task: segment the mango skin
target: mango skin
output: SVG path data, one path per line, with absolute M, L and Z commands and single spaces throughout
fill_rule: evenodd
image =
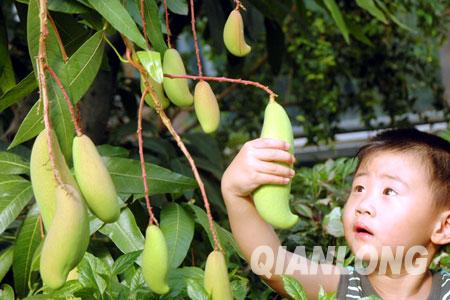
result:
M 30 174 L 33 191 L 36 201 L 39 206 L 45 229 L 48 230 L 52 221 L 55 212 L 56 204 L 56 188 L 58 184 L 55 178 L 48 152 L 47 135 L 47 131 L 45 128 L 36 138 L 32 148 L 30 162 Z M 52 130 L 52 146 L 56 167 L 63 182 L 79 188 L 75 180 L 71 174 L 61 150 L 55 133 Z
M 94 144 L 88 136 L 84 135 L 74 137 L 73 146 L 73 158 L 75 175 L 81 191 L 91 211 L 100 219 L 106 223 L 114 222 L 118 220 L 120 213 L 120 205 L 118 199 L 117 193 L 110 175 L 103 161 Z
M 170 102 L 165 95 L 163 89 L 162 85 L 151 78 L 151 76 L 148 76 L 148 80 L 149 80 L 155 92 L 156 93 L 161 104 L 163 109 L 166 109 L 170 104 Z M 147 95 L 144 99 L 147 104 L 151 107 L 155 109 L 155 106 L 152 99 L 150 94 L 147 94 Z M 145 87 L 144 81 L 142 79 L 140 83 L 141 91 L 143 94 Z
M 238 10 L 233 10 L 230 14 L 225 24 L 223 33 L 223 37 L 224 43 L 228 51 L 232 54 L 238 57 L 243 57 L 249 54 L 252 48 L 246 43 L 244 35 L 244 28 L 242 16 Z
M 151 225 L 147 227 L 146 231 L 144 248 L 142 256 L 142 270 L 145 281 L 152 291 L 158 294 L 166 294 L 170 289 L 167 283 L 167 275 L 169 266 L 167 245 L 163 234 L 159 227 L 155 225 Z
M 220 111 L 218 103 L 216 98 L 209 84 L 205 81 L 200 81 L 195 85 L 194 98 L 194 106 L 196 115 L 200 124 L 202 128 L 205 133 L 211 133 L 217 130 L 219 126 L 220 122 Z
M 193 105 L 193 96 L 190 92 L 187 79 L 183 78 L 179 78 L 173 79 L 164 77 L 163 82 L 163 86 L 167 96 L 172 103 L 180 107 L 185 107 Z M 163 61 L 163 70 L 164 74 L 182 75 L 186 75 L 186 71 L 182 59 L 180 55 L 176 49 L 171 48 L 165 51 Z
M 289 199 L 291 187 L 291 181 L 286 185 L 281 185 L 269 184 L 260 186 L 253 194 L 253 198 L 257 211 L 265 221 L 277 228 L 286 229 L 291 227 L 296 224 L 299 218 L 290 211 L 289 203 Z M 261 137 L 282 140 L 291 144 L 289 151 L 292 155 L 294 151 L 292 127 L 288 115 L 282 106 L 271 100 L 266 107 Z
M 40 260 L 40 271 L 43 283 L 52 289 L 58 289 L 65 283 L 69 273 L 82 259 L 89 243 L 89 223 L 87 209 L 79 192 L 72 186 L 66 184 L 56 187 L 56 208 L 55 215 L 45 238 L 42 248 Z
M 216 250 L 211 252 L 208 256 L 206 263 L 204 277 L 204 287 L 207 292 L 212 298 L 214 300 L 232 300 L 233 298 L 232 291 L 230 285 L 228 274 L 228 270 L 226 264 L 225 259 L 222 252 Z

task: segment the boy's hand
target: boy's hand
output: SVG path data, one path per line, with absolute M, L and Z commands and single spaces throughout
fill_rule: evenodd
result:
M 289 144 L 280 140 L 261 138 L 246 142 L 239 152 L 228 167 L 222 177 L 222 193 L 240 197 L 245 197 L 249 195 L 258 187 L 263 184 L 287 184 L 294 174 L 294 171 L 287 166 L 281 165 L 275 162 L 285 163 L 289 165 L 293 163 L 295 159 L 289 152 Z

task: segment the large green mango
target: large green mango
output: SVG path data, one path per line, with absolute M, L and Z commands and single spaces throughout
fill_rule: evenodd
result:
M 155 225 L 151 225 L 147 227 L 146 231 L 144 248 L 142 256 L 142 270 L 144 278 L 146 282 L 152 291 L 158 294 L 165 294 L 169 291 L 169 287 L 167 283 L 168 264 L 168 251 L 166 242 L 163 234 L 159 227 Z
M 180 107 L 185 107 L 189 106 L 193 104 L 193 96 L 190 92 L 187 79 L 183 78 L 179 78 L 173 79 L 164 77 L 163 82 L 163 86 L 166 93 L 171 102 Z M 186 75 L 186 71 L 182 59 L 180 55 L 176 49 L 171 48 L 165 51 L 163 61 L 163 70 L 164 74 L 181 75 Z
M 107 223 L 115 222 L 119 218 L 120 212 L 120 206 L 115 188 L 111 177 L 103 161 L 94 144 L 88 136 L 83 135 L 74 137 L 73 146 L 73 158 L 75 175 L 81 191 L 90 209 L 98 218 Z
M 32 148 L 30 162 L 30 174 L 33 191 L 36 201 L 39 207 L 45 228 L 48 230 L 53 218 L 55 212 L 56 200 L 56 188 L 58 184 L 55 178 L 50 159 L 49 154 L 47 134 L 47 130 L 45 128 L 35 140 Z M 61 150 L 56 135 L 51 130 L 53 155 L 55 160 L 55 166 L 63 183 L 69 184 L 73 186 L 78 187 L 77 183 L 71 174 Z
M 281 185 L 269 184 L 260 186 L 253 194 L 253 198 L 257 211 L 265 221 L 277 228 L 286 229 L 295 225 L 298 220 L 298 216 L 294 214 L 290 211 L 289 202 L 291 186 L 291 181 L 286 185 Z M 292 127 L 288 116 L 283 107 L 273 100 L 270 100 L 265 110 L 264 120 L 261 137 L 282 140 L 290 144 L 289 152 L 292 154 L 294 151 Z
M 205 81 L 200 81 L 195 85 L 194 100 L 194 106 L 196 115 L 199 122 L 202 128 L 205 133 L 211 133 L 215 131 L 218 127 L 220 123 L 220 111 L 218 103 L 216 98 L 209 84 Z
M 251 47 L 246 43 L 244 35 L 244 28 L 242 16 L 238 10 L 233 10 L 230 14 L 225 24 L 223 34 L 224 43 L 226 47 L 230 53 L 236 56 L 241 57 L 248 55 L 251 51 Z
M 204 287 L 207 292 L 212 298 L 212 300 L 232 300 L 233 298 L 232 291 L 230 285 L 228 274 L 228 270 L 226 264 L 225 259 L 222 252 L 214 250 L 210 253 L 207 258 L 205 269 L 204 278 Z
M 79 192 L 72 186 L 66 184 L 60 185 L 56 188 L 56 209 L 54 217 L 46 236 L 43 245 L 40 260 L 40 271 L 42 279 L 45 285 L 53 289 L 58 289 L 64 284 L 70 271 L 80 262 L 89 244 L 89 223 L 87 209 Z

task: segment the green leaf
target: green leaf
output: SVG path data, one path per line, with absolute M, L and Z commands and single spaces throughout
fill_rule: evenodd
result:
M 383 12 L 377 7 L 373 1 L 374 0 L 356 0 L 357 5 L 359 6 L 368 12 L 373 16 L 385 24 L 389 23 L 388 22 Z
M 284 288 L 289 295 L 295 299 L 293 300 L 308 300 L 308 299 L 303 287 L 301 285 L 297 280 L 290 276 L 282 275 L 282 277 Z
M 136 25 L 131 17 L 119 0 L 89 0 L 90 5 L 98 12 L 118 31 L 134 42 L 143 49 L 148 49 L 145 39 L 139 31 Z
M 19 155 L 7 152 L 0 152 L 0 174 L 12 175 L 17 174 L 29 174 L 30 169 L 29 167 L 29 163 L 24 161 Z
M 165 237 L 169 253 L 169 264 L 171 268 L 176 268 L 180 266 L 187 254 L 194 235 L 194 222 L 191 216 L 185 211 L 183 207 L 175 203 L 171 203 L 162 209 L 160 219 L 160 227 Z
M 322 286 L 321 285 L 318 296 L 318 300 L 335 300 L 336 298 L 336 294 L 335 292 L 327 293 L 324 290 Z
M 163 82 L 163 73 L 161 61 L 161 56 L 159 52 L 148 50 L 150 51 L 139 51 L 136 53 L 140 61 L 146 70 L 147 72 L 156 82 L 161 83 Z
M 335 237 L 340 237 L 344 236 L 344 232 L 343 225 L 341 219 L 341 208 L 339 207 L 335 207 L 331 212 L 324 217 L 322 226 L 323 225 L 326 232 L 331 235 Z
M 144 188 L 142 179 L 140 162 L 137 160 L 122 158 L 106 158 L 106 164 L 115 185 L 117 192 L 127 194 L 127 193 L 140 194 L 144 194 Z M 196 183 L 194 179 L 172 172 L 170 170 L 148 163 L 146 164 L 147 178 L 151 195 L 155 194 L 168 193 L 185 192 L 193 189 L 196 187 Z
M 7 149 L 9 150 L 20 144 L 33 138 L 36 136 L 45 128 L 43 123 L 42 112 L 42 107 L 40 107 L 40 101 L 37 101 L 33 106 L 24 119 L 21 124 L 13 140 Z
M 338 6 L 335 1 L 336 0 L 324 0 L 324 3 L 327 8 L 330 12 L 338 27 L 344 37 L 345 41 L 349 44 L 349 34 L 348 29 L 346 25 L 340 10 Z
M 125 158 L 129 156 L 129 150 L 125 148 L 116 146 L 114 146 L 107 144 L 103 144 L 105 145 L 100 145 L 96 147 L 98 151 L 101 156 L 112 157 L 121 157 Z
M 0 175 L 0 234 L 14 221 L 23 209 L 28 203 L 31 199 L 33 195 L 32 187 L 30 182 L 26 180 L 19 176 L 11 175 Z
M 167 0 L 167 5 L 169 10 L 176 14 L 183 15 L 188 15 L 188 5 L 186 0 Z
M 100 229 L 99 231 L 103 234 L 109 237 L 119 249 L 121 252 L 126 253 L 133 252 L 138 250 L 142 250 L 144 246 L 144 237 L 141 232 L 136 223 L 134 216 L 130 210 L 127 208 L 122 211 L 119 220 L 113 223 L 107 224 Z
M 0 253 L 0 283 L 4 277 L 11 267 L 12 265 L 13 259 L 14 247 L 13 246 L 9 246 L 8 248 L 3 249 Z
M 184 267 L 171 270 L 168 275 L 168 280 L 170 288 L 170 292 L 167 295 L 168 298 L 173 299 L 177 299 L 180 294 L 185 295 L 187 286 L 187 280 L 191 279 L 203 285 L 204 276 L 204 272 L 201 268 L 195 267 Z
M 197 281 L 188 278 L 187 283 L 187 293 L 190 299 L 195 300 L 208 300 L 208 295 L 203 286 Z
M 233 295 L 235 300 L 245 300 L 249 289 L 249 281 L 247 278 L 241 277 L 237 280 L 233 280 L 231 283 L 231 287 Z
M 0 10 L 0 95 L 4 93 L 16 85 L 14 70 L 12 65 L 8 47 L 8 40 L 6 28 L 5 19 L 2 12 Z
M 416 33 L 416 31 L 405 24 L 398 19 L 395 15 L 391 13 L 383 2 L 379 0 L 375 0 L 379 7 L 384 11 L 386 15 L 388 15 L 390 19 L 400 27 L 412 33 Z
M 142 253 L 141 249 L 136 251 L 130 252 L 123 255 L 117 258 L 112 267 L 112 274 L 115 275 L 121 274 L 131 267 L 132 267 L 134 263 L 141 254 Z
M 39 210 L 36 203 L 30 210 L 16 238 L 16 245 L 14 251 L 13 270 L 15 290 L 20 298 L 26 295 L 28 290 L 28 282 L 34 253 L 41 241 L 39 221 L 38 218 L 39 214 Z
M 29 74 L 16 85 L 10 89 L 0 97 L 0 112 L 4 110 L 14 104 L 22 100 L 26 96 L 28 95 L 38 87 L 38 84 L 33 72 Z
M 107 286 L 107 283 L 105 279 L 109 276 L 109 270 L 108 266 L 105 262 L 88 252 L 86 252 L 82 260 L 78 265 L 79 277 L 79 282 L 85 287 L 92 287 L 101 294 L 103 294 Z
M 72 14 L 79 14 L 86 13 L 90 10 L 84 6 L 83 5 L 72 0 L 49 0 L 48 3 L 48 9 L 52 11 L 63 12 L 61 13 Z
M 0 299 L 5 300 L 14 300 L 15 298 L 14 292 L 13 288 L 9 285 L 8 284 L 4 284 L 1 286 L 0 293 Z
M 90 37 L 69 59 L 65 67 L 64 77 L 65 82 L 64 86 L 70 91 L 71 96 L 71 100 L 75 105 L 87 91 L 94 80 L 99 70 L 102 60 L 104 47 L 103 38 L 103 31 L 99 31 Z
M 220 243 L 225 248 L 228 253 L 236 252 L 240 257 L 244 258 L 237 245 L 231 233 L 214 222 L 214 225 L 216 229 Z M 204 210 L 197 206 L 192 204 L 188 206 L 194 211 L 195 217 L 195 221 L 202 226 L 207 233 L 212 247 L 214 247 L 214 241 L 211 234 L 207 215 Z
M 148 37 L 150 41 L 153 48 L 160 53 L 164 53 L 167 49 L 166 43 L 165 43 L 161 28 L 161 20 L 159 16 L 159 8 L 155 0 L 145 0 L 144 4 L 145 10 L 146 28 Z M 155 80 L 157 79 L 152 76 Z

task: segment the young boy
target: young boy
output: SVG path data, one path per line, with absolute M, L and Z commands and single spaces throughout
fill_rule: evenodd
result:
M 358 165 L 354 175 L 351 191 L 344 208 L 343 219 L 345 238 L 356 259 L 375 266 L 369 274 L 360 274 L 358 270 L 330 264 L 326 265 L 317 263 L 295 253 L 289 252 L 279 255 L 282 250 L 279 239 L 274 229 L 259 216 L 252 201 L 252 192 L 261 184 L 287 184 L 295 172 L 286 166 L 294 162 L 294 157 L 288 152 L 289 146 L 285 142 L 271 139 L 255 139 L 245 144 L 224 173 L 221 187 L 234 237 L 247 261 L 251 262 L 253 254 L 261 247 L 271 248 L 274 259 L 270 273 L 279 275 L 261 276 L 271 287 L 282 295 L 286 295 L 279 272 L 281 263 L 282 274 L 291 273 L 304 287 L 309 299 L 316 299 L 321 286 L 328 292 L 337 291 L 337 299 L 356 299 L 373 294 L 384 299 L 450 299 L 450 276 L 444 272 L 432 273 L 427 269 L 440 247 L 450 243 L 450 143 L 439 137 L 412 129 L 397 129 L 383 132 L 374 138 L 357 153 Z M 389 258 L 389 253 L 400 255 L 400 266 L 381 267 Z M 307 273 L 288 266 L 294 261 L 299 265 L 315 271 Z M 259 263 L 267 263 L 269 258 L 261 257 Z M 418 272 L 416 267 L 421 263 L 423 267 Z M 283 262 L 277 261 L 277 257 L 284 258 Z M 410 251 L 419 247 L 420 251 Z M 274 162 L 287 163 L 282 165 Z

